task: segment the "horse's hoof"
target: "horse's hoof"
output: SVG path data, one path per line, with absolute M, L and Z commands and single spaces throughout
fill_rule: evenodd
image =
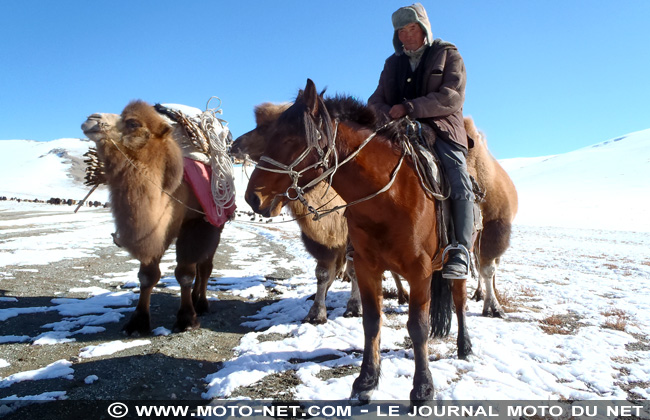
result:
M 371 397 L 373 393 L 373 390 L 365 390 L 367 391 L 363 391 L 357 392 L 353 391 L 351 396 L 350 397 L 350 404 L 354 406 L 365 405 L 369 404 Z
M 468 342 L 462 345 L 458 345 L 458 359 L 463 360 L 467 360 L 469 356 L 473 354 L 472 349 L 471 343 Z
M 413 389 L 410 394 L 410 398 L 412 405 L 418 406 L 423 404 L 424 402 L 432 400 L 434 396 L 434 390 L 433 386 L 428 384 L 429 385 L 423 385 Z

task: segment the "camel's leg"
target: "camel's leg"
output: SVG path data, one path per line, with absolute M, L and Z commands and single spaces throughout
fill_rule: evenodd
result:
M 140 283 L 140 296 L 135 310 L 130 319 L 122 329 L 128 336 L 136 332 L 142 335 L 150 333 L 151 329 L 150 318 L 150 299 L 153 288 L 161 278 L 161 273 L 159 267 L 160 258 L 157 258 L 149 264 L 141 264 L 138 276 Z
M 481 269 L 479 269 L 479 273 L 477 283 L 477 287 L 471 299 L 477 301 L 477 302 L 485 299 L 485 292 L 483 289 L 483 276 L 481 273 Z
M 356 274 L 354 268 L 354 263 L 351 261 L 349 261 L 346 268 L 346 274 L 349 278 L 351 282 L 351 288 L 350 297 L 347 304 L 346 310 L 344 313 L 344 317 L 357 317 L 361 316 L 362 312 L 361 303 L 361 298 L 357 279 Z
M 192 293 L 192 299 L 195 310 L 198 315 L 202 315 L 209 312 L 209 304 L 207 298 L 207 286 L 213 267 L 212 257 L 198 264 L 197 265 L 197 276 Z
M 317 280 L 317 291 L 314 300 L 314 302 L 303 322 L 307 322 L 313 324 L 322 324 L 327 322 L 327 313 L 325 301 L 327 294 L 327 292 L 334 280 L 336 272 L 334 261 L 324 261 L 318 261 L 315 273 Z
M 398 303 L 401 304 L 405 304 L 409 302 L 409 293 L 404 288 L 401 279 L 397 273 L 391 272 L 392 276 L 393 276 L 398 293 Z
M 431 296 L 431 277 L 427 277 L 414 280 L 410 282 L 411 290 L 409 305 L 409 314 L 407 324 L 407 328 L 413 344 L 415 367 L 413 383 L 413 388 L 410 394 L 410 399 L 414 402 L 430 400 L 433 398 L 434 392 L 433 382 L 428 363 L 428 340 L 430 328 L 429 315 Z
M 499 302 L 496 296 L 495 284 L 497 267 L 497 261 L 493 260 L 491 263 L 481 267 L 481 276 L 483 279 L 486 286 L 486 293 L 482 315 L 485 316 L 490 316 L 502 318 L 507 318 L 506 314 Z
M 458 329 L 457 343 L 459 359 L 466 359 L 472 352 L 471 341 L 467 330 L 466 321 L 466 309 L 467 299 L 466 280 L 460 279 L 454 279 L 452 286 L 452 294 L 457 317 Z
M 192 285 L 197 274 L 197 264 L 193 263 L 185 263 L 179 262 L 175 270 L 175 275 L 181 289 L 181 299 L 180 308 L 177 314 L 177 319 L 173 329 L 176 331 L 184 331 L 196 328 L 200 326 L 192 299 Z
M 220 241 L 220 235 L 223 227 L 216 227 L 201 219 L 193 219 L 183 224 L 176 242 L 176 258 L 178 264 L 175 271 L 176 278 L 181 288 L 181 303 L 174 329 L 179 331 L 183 331 L 199 327 L 200 323 L 197 318 L 197 314 L 207 313 L 209 309 L 209 305 L 207 301 L 207 285 L 213 266 L 213 258 Z
M 372 270 L 359 255 L 358 251 L 355 255 L 355 267 L 362 304 L 364 336 L 364 343 L 363 360 L 360 373 L 353 384 L 351 398 L 356 399 L 363 403 L 367 403 L 372 393 L 378 385 L 380 374 L 380 331 L 382 323 L 381 312 L 383 298 L 382 283 L 382 271 Z

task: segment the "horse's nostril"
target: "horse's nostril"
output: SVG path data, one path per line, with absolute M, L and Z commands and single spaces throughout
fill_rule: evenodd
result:
M 261 203 L 259 198 L 258 195 L 251 191 L 247 193 L 245 198 L 247 202 L 254 212 L 258 213 L 259 212 L 259 208 Z

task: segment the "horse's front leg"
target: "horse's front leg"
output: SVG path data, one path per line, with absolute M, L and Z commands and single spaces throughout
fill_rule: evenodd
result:
M 429 313 L 431 296 L 431 275 L 427 278 L 420 278 L 410 282 L 411 290 L 409 304 L 409 314 L 407 325 L 408 332 L 413 344 L 415 367 L 413 382 L 413 388 L 410 394 L 411 401 L 416 402 L 431 400 L 434 395 L 434 388 L 428 362 L 428 342 L 430 327 Z
M 176 331 L 184 331 L 196 328 L 200 326 L 194 306 L 192 296 L 192 286 L 197 273 L 197 263 L 178 262 L 175 272 L 175 276 L 181 288 L 181 299 L 180 308 L 177 314 L 177 319 L 173 329 Z M 201 281 L 199 278 L 197 282 Z
M 472 352 L 472 347 L 466 324 L 466 307 L 467 299 L 466 280 L 462 279 L 453 279 L 452 294 L 457 316 L 458 327 L 457 346 L 459 359 L 466 359 Z
M 377 388 L 380 374 L 380 331 L 382 323 L 381 316 L 381 306 L 383 301 L 382 286 L 382 271 L 371 269 L 360 257 L 357 252 L 354 263 L 362 306 L 362 315 L 364 334 L 364 343 L 363 360 L 360 373 L 353 384 L 351 398 L 358 400 L 362 403 L 368 403 L 373 391 Z
M 160 280 L 161 274 L 159 267 L 160 257 L 148 264 L 141 263 L 138 275 L 140 283 L 140 294 L 136 308 L 130 319 L 121 330 L 130 335 L 136 332 L 142 335 L 148 334 L 151 330 L 150 317 L 150 299 L 153 288 Z

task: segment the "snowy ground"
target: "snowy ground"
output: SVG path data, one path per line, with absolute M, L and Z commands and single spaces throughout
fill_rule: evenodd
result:
M 607 399 L 646 398 L 650 396 L 650 258 L 650 238 L 640 233 L 516 226 L 511 248 L 502 260 L 498 284 L 511 311 L 507 320 L 480 317 L 482 303 L 470 302 L 468 323 L 475 353 L 468 362 L 456 359 L 455 327 L 449 339 L 431 341 L 431 368 L 438 399 Z M 271 290 L 281 300 L 264 308 L 244 324 L 259 330 L 245 335 L 236 349 L 237 355 L 224 363 L 223 368 L 206 377 L 205 399 L 230 397 L 235 390 L 290 371 L 301 381 L 292 392 L 299 399 L 347 399 L 356 373 L 348 367 L 360 365 L 363 345 L 361 320 L 342 317 L 348 295 L 347 285 L 338 281 L 328 295 L 329 323 L 318 326 L 300 323 L 312 303 L 305 299 L 314 292 L 313 262 L 301 246 L 295 225 L 251 225 L 244 220 L 227 225 L 223 242 L 235 246 L 241 269 L 223 272 L 216 267 L 211 287 L 252 299 L 266 298 Z M 99 334 L 104 323 L 121 322 L 122 313 L 131 311 L 137 297 L 133 288 L 134 270 L 87 279 L 86 285 L 69 291 L 88 295 L 84 300 L 52 296 L 51 305 L 13 310 L 12 303 L 19 307 L 20 297 L 3 296 L 0 320 L 28 316 L 44 311 L 59 311 L 66 319 L 56 325 L 43 325 L 44 334 L 0 336 L 0 343 L 22 342 L 55 346 L 74 339 L 79 334 Z M 2 236 L 0 262 L 4 266 L 19 266 L 28 272 L 32 264 L 91 256 L 97 244 L 110 245 L 111 219 L 105 211 L 89 210 L 82 213 L 0 221 Z M 376 399 L 408 399 L 413 373 L 412 351 L 406 343 L 407 308 L 387 299 L 382 341 L 382 375 Z M 257 255 L 253 249 L 235 245 L 245 243 L 251 232 L 263 232 L 271 242 L 285 243 L 292 257 L 279 265 L 301 273 L 285 280 L 267 281 L 271 255 Z M 0 381 L 0 389 L 21 381 L 74 375 L 75 364 L 62 359 L 41 369 L 4 376 Z M 118 352 L 130 346 L 147 346 L 148 340 L 126 339 L 83 348 L 78 357 L 86 358 Z M 118 281 L 125 285 L 122 292 L 107 292 L 105 283 Z M 38 232 L 54 225 L 61 226 L 59 233 L 44 235 Z M 1 271 L 0 282 L 15 275 L 13 271 Z M 175 282 L 169 276 L 174 264 L 168 260 L 166 282 Z M 0 360 L 0 373 L 10 367 L 10 361 Z M 19 204 L 1 203 L 0 217 L 8 207 Z M 39 210 L 55 208 L 44 205 L 28 204 Z M 164 327 L 156 333 L 169 334 Z

